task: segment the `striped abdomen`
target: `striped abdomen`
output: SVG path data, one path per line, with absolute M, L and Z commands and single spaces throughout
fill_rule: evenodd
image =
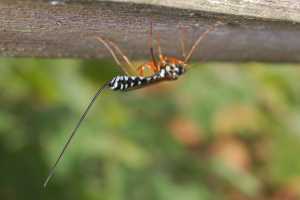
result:
M 160 81 L 175 80 L 181 75 L 185 72 L 183 65 L 173 64 L 168 65 L 168 64 L 158 72 L 151 76 L 144 77 L 138 76 L 129 76 L 123 75 L 114 77 L 109 83 L 109 88 L 113 90 L 126 91 L 148 86 L 149 85 L 160 82 Z

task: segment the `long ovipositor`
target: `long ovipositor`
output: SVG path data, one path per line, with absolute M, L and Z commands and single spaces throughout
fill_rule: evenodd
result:
M 112 90 L 117 91 L 127 91 L 136 89 L 148 86 L 163 81 L 169 81 L 178 79 L 178 77 L 185 73 L 185 67 L 181 64 L 167 64 L 159 71 L 151 76 L 141 77 L 143 76 L 129 76 L 125 75 L 117 76 L 98 89 L 97 93 L 94 96 L 78 122 L 72 132 L 66 143 L 63 148 L 58 158 L 52 168 L 45 182 L 44 183 L 44 187 L 46 187 L 49 181 L 54 174 L 54 170 L 61 159 L 65 151 L 75 134 L 77 130 L 86 116 L 88 112 L 94 103 L 96 99 L 101 93 L 104 89 L 108 87 Z
M 137 89 L 151 85 L 162 81 L 175 80 L 181 75 L 185 72 L 183 65 L 179 64 L 168 64 L 158 72 L 154 74 L 151 76 L 141 77 L 143 76 L 132 76 L 122 75 L 114 77 L 108 84 L 108 86 L 111 90 L 118 91 L 127 91 Z

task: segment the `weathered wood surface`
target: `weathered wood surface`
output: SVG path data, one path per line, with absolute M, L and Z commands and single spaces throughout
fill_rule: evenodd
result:
M 296 0 L 113 0 L 120 2 L 128 2 L 145 3 L 155 5 L 174 7 L 184 9 L 188 9 L 201 11 L 218 13 L 234 15 L 241 16 L 245 16 L 275 20 L 282 20 L 289 21 L 300 22 L 300 1 Z M 71 0 L 76 1 L 78 0 Z
M 259 18 L 251 18 L 243 16 L 225 15 L 218 13 L 206 12 L 188 9 L 183 9 L 141 4 L 106 2 L 67 2 L 57 4 L 49 1 L 1 0 L 0 5 L 0 55 L 16 57 L 41 57 L 100 58 L 110 56 L 106 49 L 93 38 L 99 35 L 113 39 L 131 57 L 135 59 L 146 59 L 150 57 L 148 44 L 150 20 L 154 23 L 154 32 L 160 33 L 163 52 L 169 55 L 180 55 L 179 40 L 179 26 L 185 27 L 187 44 L 191 45 L 198 35 L 210 25 L 221 19 L 225 24 L 209 35 L 194 55 L 194 59 L 238 61 L 300 61 L 300 25 L 292 21 L 270 20 Z M 299 8 L 295 5 L 294 9 Z

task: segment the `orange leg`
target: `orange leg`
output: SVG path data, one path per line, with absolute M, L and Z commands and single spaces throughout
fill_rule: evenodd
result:
M 109 40 L 99 36 L 95 38 L 104 45 L 109 51 L 113 57 L 115 61 L 124 72 L 128 75 L 137 75 L 137 74 L 132 63 L 130 61 L 124 54 L 116 44 Z M 114 49 L 119 53 L 127 65 L 124 65 L 122 64 L 114 51 Z
M 151 19 L 150 26 L 150 35 L 149 40 L 150 52 L 152 59 L 152 61 L 156 68 L 157 67 L 158 67 L 156 59 L 154 54 L 153 43 L 153 24 Z
M 160 61 L 161 62 L 163 62 L 164 58 L 163 60 L 163 57 L 160 44 L 160 35 L 161 34 L 157 33 L 157 43 L 158 53 Z
M 107 40 L 111 46 L 115 48 L 116 51 L 120 54 L 123 59 L 127 64 L 128 69 L 125 70 L 127 70 L 129 74 L 134 75 L 136 74 L 136 70 L 135 70 L 134 66 L 127 57 L 115 43 L 109 40 Z
M 149 39 L 150 53 L 152 58 L 152 62 L 149 62 L 142 65 L 137 68 L 138 73 L 140 76 L 144 76 L 145 74 L 146 69 L 150 70 L 154 73 L 157 73 L 159 70 L 160 72 L 161 65 L 165 60 L 163 55 L 162 54 L 160 44 L 160 37 L 158 32 L 157 35 L 157 47 L 159 59 L 159 62 L 156 61 L 154 53 L 153 42 L 153 25 L 151 20 L 150 27 L 150 35 Z
M 150 63 L 146 63 L 142 65 L 137 68 L 138 73 L 140 76 L 144 76 L 145 75 L 145 71 L 146 69 L 150 70 L 154 73 L 158 72 L 159 71 L 159 67 L 157 66 L 156 65 L 154 62 L 148 62 Z
M 138 73 L 140 76 L 144 76 L 145 69 L 145 65 L 141 65 L 141 66 L 137 68 Z
M 180 32 L 180 41 L 182 53 L 183 59 L 186 57 L 185 38 L 186 38 L 185 35 L 186 37 L 185 32 L 186 31 L 185 28 L 181 25 L 179 26 Z
M 187 63 L 191 57 L 194 52 L 196 48 L 205 37 L 218 26 L 223 24 L 223 23 L 219 21 L 217 22 L 213 25 L 209 27 L 206 31 L 202 33 L 194 43 L 192 47 L 188 53 L 184 60 L 184 63 Z

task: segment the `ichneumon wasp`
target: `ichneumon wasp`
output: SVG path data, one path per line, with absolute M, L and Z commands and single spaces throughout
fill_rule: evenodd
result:
M 105 46 L 112 56 L 117 64 L 127 75 L 121 75 L 114 77 L 99 88 L 94 96 L 81 116 L 75 127 L 72 131 L 66 143 L 60 153 L 57 159 L 51 169 L 49 174 L 44 183 L 44 187 L 46 187 L 49 181 L 54 174 L 54 171 L 78 129 L 85 118 L 87 114 L 99 95 L 101 94 L 104 89 L 108 88 L 114 91 L 126 91 L 133 90 L 146 87 L 150 85 L 158 83 L 164 81 L 170 81 L 175 80 L 179 77 L 185 73 L 188 68 L 187 64 L 190 59 L 196 48 L 209 32 L 213 31 L 218 25 L 222 24 L 221 22 L 217 22 L 200 35 L 186 55 L 185 48 L 183 40 L 181 36 L 181 43 L 183 59 L 178 59 L 173 57 L 169 57 L 162 54 L 158 35 L 157 39 L 158 49 L 158 60 L 156 60 L 154 53 L 152 42 L 152 24 L 151 22 L 150 37 L 150 52 L 152 59 L 151 61 L 141 65 L 136 70 L 133 65 L 127 57 L 115 43 L 109 40 L 99 36 L 95 38 Z M 148 76 L 144 76 L 145 69 L 149 69 L 152 71 L 152 75 Z M 117 52 L 122 58 L 126 64 L 122 65 L 118 57 L 117 56 Z

